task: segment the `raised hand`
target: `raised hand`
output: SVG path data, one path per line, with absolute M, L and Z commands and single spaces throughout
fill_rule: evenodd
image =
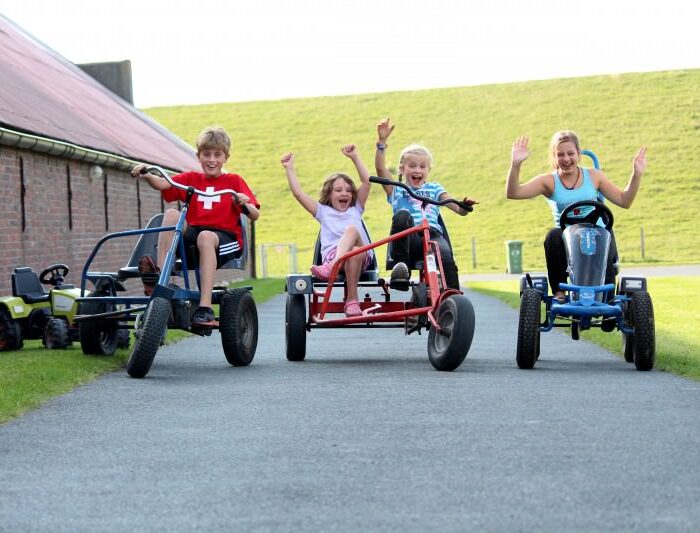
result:
M 390 123 L 390 119 L 388 117 L 381 119 L 377 126 L 378 141 L 385 144 L 387 140 L 393 131 L 395 126 Z
M 352 158 L 357 156 L 358 154 L 356 147 L 356 145 L 352 144 L 347 144 L 349 145 L 345 145 L 341 148 L 341 152 L 346 156 L 352 159 Z
M 641 147 L 635 156 L 633 160 L 633 172 L 638 175 L 642 175 L 645 171 L 647 166 L 646 155 L 646 147 Z
M 519 164 L 525 161 L 529 156 L 528 146 L 529 140 L 527 137 L 519 137 L 513 142 L 512 153 L 512 163 Z
M 294 164 L 294 154 L 291 152 L 287 152 L 289 153 L 285 153 L 281 158 L 280 161 L 283 167 L 288 168 L 293 168 Z

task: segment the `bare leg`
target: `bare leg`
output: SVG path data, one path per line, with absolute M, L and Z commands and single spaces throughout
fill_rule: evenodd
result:
M 207 231 L 203 231 L 198 235 L 197 244 L 199 253 L 200 287 L 200 307 L 211 307 L 212 301 L 212 293 L 214 277 L 217 265 L 217 251 L 219 244 L 219 239 L 215 232 Z
M 366 252 L 351 257 L 344 263 L 344 270 L 346 278 L 347 290 L 347 301 L 354 300 L 358 300 L 358 284 L 360 275 L 365 261 Z

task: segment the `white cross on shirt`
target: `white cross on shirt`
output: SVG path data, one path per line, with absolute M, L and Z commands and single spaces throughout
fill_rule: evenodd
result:
M 210 197 L 208 196 L 198 196 L 198 201 L 203 202 L 203 209 L 212 210 L 214 202 L 221 202 L 221 196 L 219 195 Z M 212 193 L 215 191 L 214 187 L 210 186 L 205 189 L 205 193 Z

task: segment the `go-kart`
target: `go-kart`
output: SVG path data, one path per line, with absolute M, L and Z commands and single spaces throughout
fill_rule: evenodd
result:
M 471 302 L 461 291 L 448 288 L 444 285 L 443 268 L 439 246 L 431 239 L 427 220 L 424 215 L 421 224 L 346 253 L 335 262 L 328 281 L 321 281 L 310 275 L 291 274 L 286 279 L 287 295 L 285 325 L 286 356 L 289 361 L 303 361 L 306 356 L 306 334 L 314 329 L 325 328 L 403 328 L 406 335 L 428 329 L 428 356 L 433 368 L 443 371 L 452 371 L 461 365 L 470 349 L 475 327 L 475 314 Z M 344 300 L 348 294 L 341 268 L 348 258 L 408 236 L 414 233 L 421 235 L 423 247 L 423 260 L 414 265 L 419 272 L 418 281 L 402 282 L 408 286 L 395 287 L 378 276 L 375 258 L 374 269 L 360 274 L 359 289 L 374 289 L 375 298 L 368 291 L 360 303 L 363 316 L 345 317 L 344 312 Z M 370 182 L 404 188 L 414 199 L 420 202 L 424 214 L 427 204 L 445 205 L 451 202 L 471 211 L 471 206 L 455 200 L 436 201 L 416 195 L 405 183 L 372 176 Z M 411 290 L 411 301 L 392 301 L 390 289 Z M 333 299 L 333 288 L 343 288 L 343 299 Z
M 646 278 L 640 277 L 620 277 L 616 287 L 614 283 L 604 284 L 614 218 L 611 212 L 604 203 L 597 201 L 581 201 L 570 205 L 561 214 L 560 220 L 566 253 L 570 283 L 561 283 L 559 288 L 566 292 L 566 302 L 560 302 L 548 293 L 548 281 L 546 276 L 531 276 L 525 273 L 520 282 L 520 307 L 516 359 L 518 367 L 524 369 L 533 368 L 540 354 L 540 333 L 549 331 L 556 327 L 569 327 L 572 340 L 578 340 L 582 331 L 595 327 L 607 332 L 619 330 L 622 334 L 624 361 L 633 362 L 637 370 L 647 371 L 653 369 L 655 357 L 655 332 L 652 300 L 647 290 Z M 542 302 L 545 306 L 545 317 L 541 322 Z M 597 158 L 593 157 L 597 169 Z
M 65 279 L 69 272 L 69 267 L 64 264 L 53 264 L 45 269 L 38 275 L 29 267 L 17 267 L 11 276 L 12 296 L 0 297 L 0 351 L 22 349 L 24 340 L 41 339 L 45 347 L 51 349 L 59 349 L 68 347 L 74 341 L 78 340 L 78 328 L 74 320 L 77 308 L 76 300 L 80 291 L 72 285 L 64 284 Z M 42 284 L 48 286 L 49 290 L 45 290 Z
M 202 336 L 211 335 L 212 329 L 219 329 L 226 361 L 233 366 L 244 366 L 252 363 L 257 345 L 258 327 L 256 306 L 251 293 L 252 287 L 232 289 L 213 287 L 212 303 L 220 306 L 220 314 L 210 326 L 200 326 L 192 324 L 192 315 L 197 308 L 200 297 L 199 287 L 200 281 L 198 264 L 193 270 L 198 288 L 190 287 L 190 265 L 194 260 L 194 250 L 185 246 L 183 236 L 185 218 L 192 198 L 196 196 L 215 197 L 224 194 L 236 195 L 236 191 L 230 189 L 206 192 L 174 182 L 162 167 L 150 166 L 143 171 L 160 175 L 173 186 L 187 192 L 177 223 L 173 226 L 161 226 L 162 214 L 154 216 L 144 229 L 122 231 L 108 234 L 98 241 L 85 264 L 81 279 L 78 314 L 75 318 L 79 325 L 81 346 L 84 354 L 112 355 L 119 329 L 133 329 L 135 340 L 127 365 L 127 372 L 131 377 L 142 378 L 148 374 L 158 349 L 164 343 L 167 329 L 182 329 Z M 158 233 L 172 231 L 174 236 L 151 295 L 135 296 L 121 296 L 117 294 L 126 290 L 124 282 L 129 278 L 144 278 L 155 274 L 138 272 L 138 259 L 145 254 L 157 257 Z M 91 272 L 89 268 L 103 244 L 111 239 L 141 235 L 128 264 L 115 273 Z M 221 268 L 245 268 L 246 246 L 244 241 L 244 255 L 225 264 Z M 170 282 L 171 275 L 182 276 L 184 287 Z M 89 281 L 96 288 L 88 296 L 87 287 Z

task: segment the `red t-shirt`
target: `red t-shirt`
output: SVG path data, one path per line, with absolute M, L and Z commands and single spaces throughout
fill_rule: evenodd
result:
M 188 226 L 205 226 L 235 233 L 241 246 L 243 245 L 240 223 L 241 210 L 239 206 L 234 203 L 232 195 L 226 194 L 212 197 L 202 196 L 195 194 L 192 199 L 186 217 Z M 259 204 L 243 178 L 235 174 L 223 174 L 215 178 L 209 177 L 200 172 L 187 172 L 173 176 L 172 181 L 207 192 L 214 192 L 218 190 L 229 189 L 242 193 L 249 197 L 251 203 L 259 208 Z M 172 187 L 162 191 L 162 197 L 166 202 L 185 201 L 187 191 Z

